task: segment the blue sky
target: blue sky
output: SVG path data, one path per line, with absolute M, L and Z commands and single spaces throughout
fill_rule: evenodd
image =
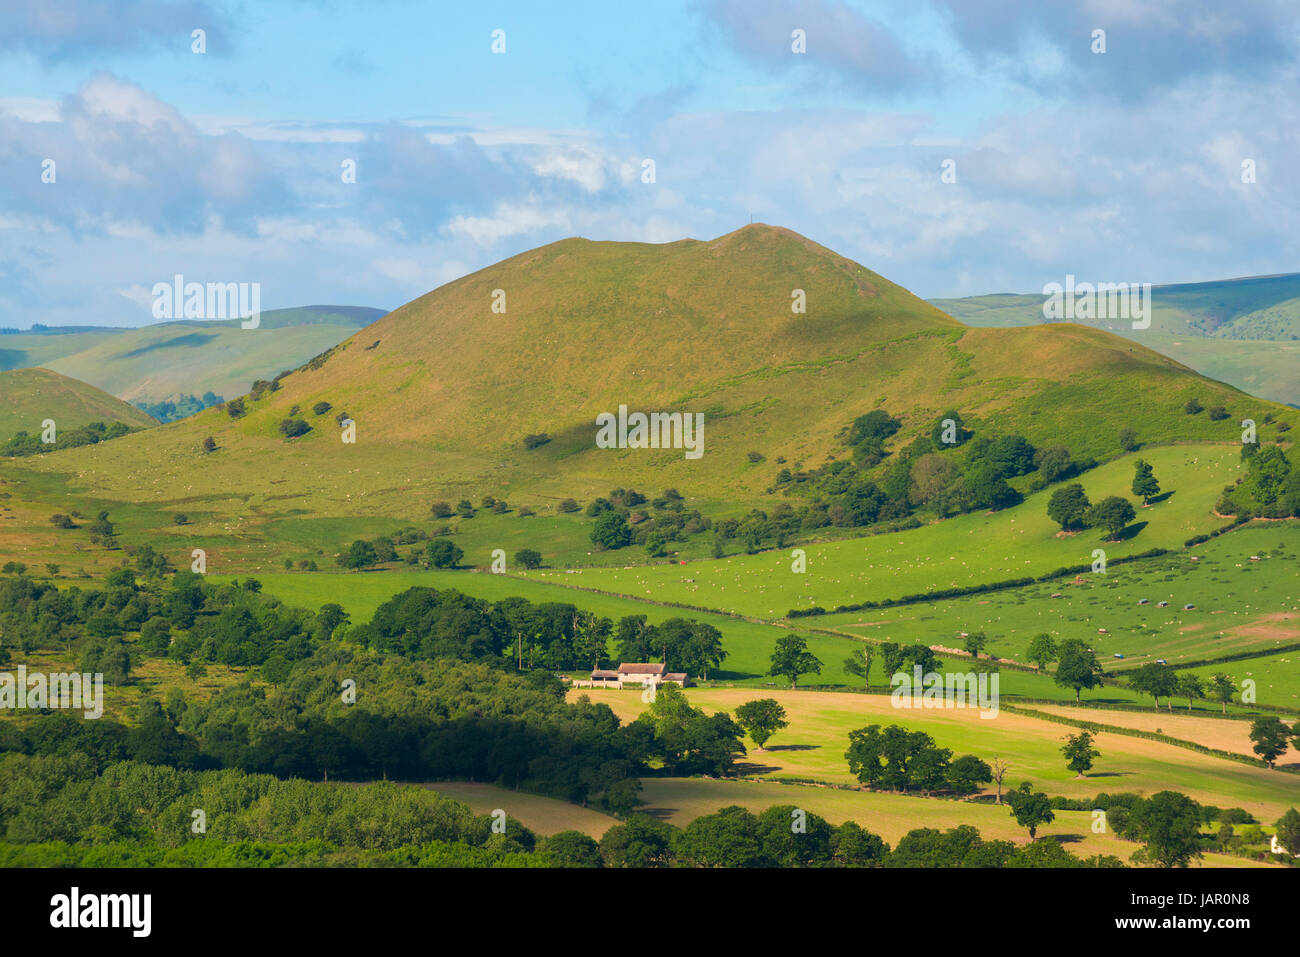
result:
M 516 253 L 566 236 L 658 242 L 718 236 L 754 219 L 791 227 L 926 297 L 1035 290 L 1070 273 L 1096 281 L 1187 281 L 1296 270 L 1299 18 L 1292 3 L 1197 0 L 1081 0 L 1069 3 L 1013 3 L 1006 0 L 697 0 L 635 4 L 586 3 L 228 2 L 221 0 L 9 0 L 0 12 L 0 325 L 148 323 L 151 286 L 180 272 L 193 281 L 260 281 L 264 308 L 324 302 L 394 307 L 442 283 Z M 206 30 L 206 53 L 191 52 L 191 30 Z M 791 31 L 804 30 L 807 53 L 791 52 Z M 357 162 L 356 183 L 341 182 L 343 161 Z M 492 31 L 505 30 L 505 54 L 492 54 Z M 641 182 L 644 159 L 655 160 L 656 182 Z M 55 182 L 42 182 L 42 163 L 53 159 Z M 944 160 L 955 163 L 956 182 L 942 181 Z M 1106 52 L 1093 52 L 1096 29 L 1105 30 Z M 1243 183 L 1242 163 L 1251 162 L 1256 180 Z

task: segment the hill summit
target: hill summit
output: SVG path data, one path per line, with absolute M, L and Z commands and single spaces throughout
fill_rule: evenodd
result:
M 866 346 L 920 331 L 958 329 L 956 321 L 876 274 L 788 230 L 755 224 L 709 242 L 688 240 L 662 245 L 566 239 L 522 254 L 437 289 L 368 326 L 318 368 L 301 373 L 301 384 L 366 396 L 346 400 L 358 422 L 371 418 L 392 438 L 487 446 L 544 430 L 554 434 L 585 427 L 600 413 L 624 403 L 656 409 L 684 401 L 713 403 L 715 384 L 762 370 L 782 370 L 854 355 Z
M 712 240 L 649 244 L 568 239 L 530 250 L 440 287 L 372 323 L 234 410 L 215 408 L 151 433 L 114 442 L 113 456 L 54 456 L 105 497 L 161 499 L 206 485 L 275 498 L 309 496 L 330 501 L 316 510 L 417 515 L 427 510 L 427 498 L 531 489 L 541 498 L 589 495 L 632 483 L 740 503 L 762 499 L 780 463 L 810 467 L 846 453 L 841 433 L 857 416 L 882 408 L 903 423 L 896 442 L 930 430 L 943 412 L 958 408 L 966 419 L 1101 459 L 1117 455 L 1120 430 L 1133 428 L 1143 442 L 1237 437 L 1233 424 L 1183 415 L 1188 398 L 1262 416 L 1265 405 L 1139 345 L 1099 330 L 1064 323 L 1016 329 L 971 329 L 882 276 L 788 229 L 756 223 Z M 704 454 L 687 458 L 679 448 L 597 447 L 597 417 L 619 415 L 702 414 Z M 343 444 L 338 419 L 352 419 L 357 442 Z M 195 451 L 210 434 L 222 451 L 208 457 Z

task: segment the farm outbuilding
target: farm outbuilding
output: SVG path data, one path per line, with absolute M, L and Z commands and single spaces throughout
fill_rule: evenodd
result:
M 685 673 L 668 673 L 664 663 L 621 663 L 617 670 L 593 670 L 589 681 L 574 682 L 574 687 L 602 687 L 613 688 L 657 686 L 668 682 L 685 688 L 690 682 L 689 675 Z

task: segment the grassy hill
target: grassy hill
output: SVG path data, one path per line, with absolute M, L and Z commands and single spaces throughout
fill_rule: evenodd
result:
M 121 422 L 137 428 L 148 428 L 158 424 L 151 417 L 130 405 L 90 385 L 45 369 L 22 369 L 0 372 L 0 443 L 23 430 L 34 435 L 41 431 L 43 419 L 54 419 L 57 429 L 72 429 L 97 421 L 106 423 Z
M 1212 378 L 1229 383 L 1251 394 L 1300 407 L 1300 340 L 1275 341 L 1271 340 L 1155 335 L 1143 341 L 1152 348 Z
M 312 306 L 264 312 L 257 329 L 243 330 L 238 320 L 169 322 L 84 338 L 77 335 L 39 337 L 85 347 L 62 355 L 42 357 L 41 363 L 65 375 L 80 379 L 127 400 L 154 402 L 187 394 L 200 395 L 208 390 L 229 399 L 244 393 L 255 379 L 271 377 L 304 362 L 348 337 L 358 328 L 384 315 L 382 310 L 343 306 Z
M 207 516 L 212 533 L 252 548 L 257 541 L 320 547 L 393 523 L 427 519 L 431 501 L 498 495 L 536 508 L 571 562 L 580 559 L 588 529 L 553 510 L 565 496 L 586 502 L 616 486 L 677 489 L 712 516 L 766 502 L 780 460 L 811 469 L 846 451 L 837 433 L 857 416 L 881 407 L 903 421 L 896 443 L 906 443 L 951 407 L 985 430 L 1021 433 L 1032 442 L 1067 444 L 1076 456 L 1117 457 L 1119 431 L 1133 426 L 1142 442 L 1238 441 L 1233 422 L 1183 414 L 1188 398 L 1226 406 L 1234 418 L 1286 411 L 1209 380 L 1137 343 L 1079 325 L 1060 324 L 1011 329 L 968 328 L 871 271 L 787 230 L 757 224 L 708 242 L 687 240 L 661 245 L 566 240 L 525 253 L 444 286 L 396 310 L 282 380 L 282 389 L 248 405 L 248 414 L 237 420 L 216 408 L 105 450 L 77 450 L 31 467 L 65 475 L 88 497 L 156 510 L 159 528 L 176 505 Z M 634 410 L 705 413 L 705 454 L 689 461 L 680 450 L 596 449 L 594 418 L 623 404 Z M 287 441 L 278 426 L 295 408 L 312 431 Z M 357 423 L 356 445 L 342 445 L 335 417 L 344 411 Z M 546 432 L 553 441 L 529 452 L 522 446 L 525 435 Z M 470 534 L 501 534 L 503 525 L 475 521 Z M 791 312 L 792 290 L 806 293 L 807 313 Z M 505 314 L 492 312 L 495 289 L 505 291 Z M 211 456 L 199 451 L 207 435 L 219 446 Z M 331 403 L 328 414 L 312 414 L 318 402 Z
M 1152 285 L 1152 326 L 1145 332 L 1236 339 L 1300 340 L 1300 273 L 1191 283 Z M 1041 294 L 995 294 L 954 299 L 934 299 L 931 303 L 968 324 L 980 326 L 1014 326 L 1044 323 Z M 1096 319 L 1087 324 L 1142 339 L 1144 330 L 1133 330 L 1128 320 Z
M 101 327 L 38 327 L 25 331 L 6 329 L 0 331 L 0 371 L 40 366 L 50 361 L 85 350 L 121 335 L 125 330 Z
M 1152 286 L 1152 318 L 1150 329 L 1134 331 L 1129 320 L 1095 319 L 1086 324 L 1138 341 L 1208 376 L 1273 400 L 1300 406 L 1300 379 L 1295 374 L 1296 362 L 1300 357 L 1300 273 L 1195 283 Z M 932 299 L 932 304 L 967 324 L 982 327 L 1017 327 L 1044 324 L 1041 294 L 996 294 L 955 299 Z

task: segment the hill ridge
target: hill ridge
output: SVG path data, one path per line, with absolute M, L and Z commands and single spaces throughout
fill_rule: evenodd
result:
M 159 500 L 205 484 L 255 495 L 275 476 L 266 514 L 287 497 L 313 501 L 322 514 L 386 514 L 423 518 L 429 501 L 524 493 L 535 502 L 584 501 L 617 487 L 670 488 L 737 507 L 771 501 L 777 471 L 815 468 L 849 454 L 840 435 L 855 418 L 880 409 L 899 419 L 898 448 L 930 429 L 953 408 L 987 434 L 1018 433 L 1037 446 L 1066 445 L 1075 457 L 1107 460 L 1121 453 L 1120 433 L 1132 426 L 1140 442 L 1239 441 L 1239 419 L 1281 411 L 1134 342 L 1088 326 L 1062 323 L 1005 330 L 967 326 L 876 273 L 789 230 L 755 223 L 710 241 L 684 240 L 662 244 L 606 242 L 573 237 L 528 250 L 432 290 L 379 319 L 280 379 L 278 390 L 243 402 L 240 416 L 218 407 L 153 431 L 147 444 L 129 436 L 114 443 L 113 457 L 62 451 L 40 467 L 76 472 L 80 483 L 107 498 Z M 705 451 L 700 461 L 687 460 L 680 449 L 596 448 L 595 418 L 622 405 L 633 411 L 689 412 L 705 415 Z M 1230 410 L 1226 421 L 1185 414 L 1183 406 L 1191 399 Z M 340 415 L 356 423 L 356 446 L 341 444 Z M 798 289 L 806 295 L 806 312 L 791 310 Z M 220 451 L 204 456 L 199 448 L 209 436 Z

